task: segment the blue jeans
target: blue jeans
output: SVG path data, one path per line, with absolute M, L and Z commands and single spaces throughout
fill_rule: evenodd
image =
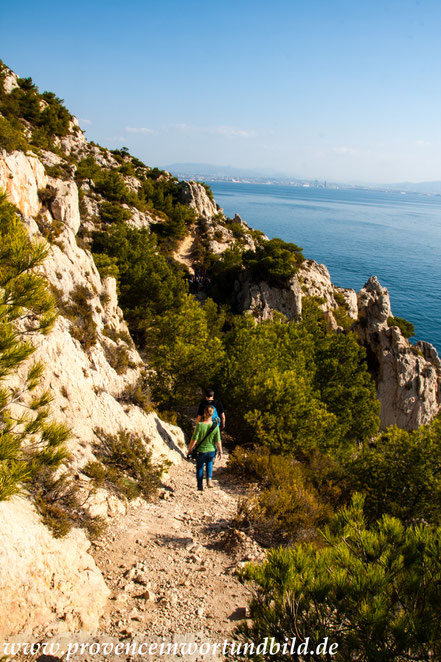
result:
M 216 455 L 216 451 L 207 452 L 197 453 L 196 466 L 197 483 L 199 491 L 203 489 L 203 484 L 204 464 L 206 467 L 206 475 L 207 479 L 211 479 L 212 475 L 214 459 Z

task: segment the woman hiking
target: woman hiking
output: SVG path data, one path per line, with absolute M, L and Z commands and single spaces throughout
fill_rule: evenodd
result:
M 212 419 L 214 412 L 214 407 L 208 404 L 204 409 L 202 421 L 197 423 L 188 448 L 189 455 L 196 446 L 197 453 L 196 466 L 197 486 L 199 491 L 203 491 L 203 484 L 204 466 L 206 466 L 206 471 L 207 487 L 212 489 L 213 485 L 212 480 L 213 462 L 217 451 L 220 457 L 222 457 L 222 450 L 219 425 L 213 423 Z

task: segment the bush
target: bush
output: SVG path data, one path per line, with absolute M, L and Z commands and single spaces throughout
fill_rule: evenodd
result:
M 437 417 L 432 423 L 410 432 L 393 427 L 384 432 L 373 442 L 364 445 L 360 453 L 347 467 L 352 490 L 362 490 L 365 495 L 365 511 L 370 520 L 374 520 L 386 513 L 398 518 L 406 524 L 426 521 L 436 524 L 441 523 L 441 418 Z
M 405 338 L 412 337 L 415 333 L 414 325 L 408 321 L 403 318 L 397 317 L 389 317 L 387 320 L 388 325 L 391 327 L 395 326 L 399 328 Z
M 39 473 L 38 477 L 34 477 L 29 486 L 29 490 L 33 497 L 37 509 L 45 525 L 49 527 L 56 538 L 65 537 L 74 526 L 86 529 L 90 539 L 99 537 L 105 529 L 105 524 L 103 518 L 90 516 L 84 508 L 85 501 L 78 484 L 65 473 L 56 478 L 52 470 L 47 469 Z
M 18 122 L 12 118 L 8 119 L 0 116 L 0 148 L 2 148 L 9 152 L 20 150 L 26 151 L 29 146 L 24 136 L 23 129 Z
M 132 214 L 129 210 L 117 204 L 108 202 L 103 202 L 100 206 L 100 218 L 102 222 L 107 223 L 123 223 L 131 218 Z
M 135 206 L 139 203 L 137 195 L 127 188 L 121 175 L 115 170 L 101 170 L 99 174 L 94 179 L 97 192 L 99 193 L 108 200 Z
M 258 281 L 265 281 L 274 286 L 283 286 L 293 276 L 297 269 L 304 260 L 302 249 L 293 243 L 289 243 L 277 238 L 269 240 L 262 240 L 255 251 L 246 251 L 243 255 L 243 265 L 250 270 L 253 278 Z
M 94 450 L 95 454 L 100 461 L 90 463 L 83 469 L 84 473 L 94 479 L 97 486 L 103 485 L 112 489 L 119 495 L 131 499 L 141 496 L 147 499 L 153 498 L 161 484 L 161 477 L 170 465 L 168 460 L 154 466 L 151 453 L 146 447 L 140 436 L 122 430 L 116 435 L 110 435 L 101 430 L 95 430 L 100 439 L 100 444 L 96 446 Z
M 422 526 L 408 529 L 396 519 L 385 516 L 374 526 L 367 528 L 363 516 L 363 500 L 359 496 L 354 498 L 352 505 L 338 514 L 332 527 L 324 532 L 324 547 L 318 550 L 316 545 L 297 545 L 290 549 L 282 548 L 270 551 L 263 566 L 249 564 L 242 573 L 241 580 L 252 583 L 255 595 L 250 604 L 251 622 L 245 622 L 238 627 L 238 635 L 247 642 L 262 642 L 266 636 L 281 644 L 294 638 L 299 643 L 309 637 L 310 649 L 326 638 L 339 646 L 333 658 L 337 661 L 359 660 L 377 662 L 388 660 L 438 660 L 441 655 L 441 637 L 439 629 L 439 604 L 441 600 L 441 530 Z M 274 660 L 274 654 L 262 654 L 262 660 Z
M 83 181 L 87 179 L 93 181 L 98 178 L 102 171 L 102 169 L 95 160 L 92 156 L 89 156 L 79 162 L 75 174 L 75 179 L 79 182 Z
M 245 480 L 254 481 L 258 484 L 258 492 L 243 501 L 239 507 L 238 526 L 251 528 L 252 535 L 264 546 L 272 546 L 280 544 L 291 544 L 300 537 L 316 537 L 315 529 L 328 521 L 333 510 L 321 501 L 316 491 L 309 481 L 302 465 L 289 457 L 271 454 L 266 450 L 247 451 L 238 446 L 230 457 L 228 466 L 230 470 L 239 475 Z
M 70 294 L 70 303 L 60 303 L 62 312 L 72 323 L 70 334 L 78 340 L 86 351 L 96 344 L 97 338 L 97 325 L 93 317 L 93 312 L 90 300 L 93 296 L 92 292 L 85 286 L 78 285 Z

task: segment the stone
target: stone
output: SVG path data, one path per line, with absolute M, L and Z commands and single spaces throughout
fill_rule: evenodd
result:
M 209 197 L 205 188 L 202 184 L 192 181 L 185 181 L 181 183 L 181 201 L 194 209 L 199 217 L 207 219 L 211 219 L 219 213 L 215 203 Z
M 0 503 L 0 638 L 22 633 L 31 633 L 34 628 L 53 624 L 59 619 L 63 620 L 64 628 L 68 630 L 83 629 L 93 632 L 97 627 L 110 593 L 98 568 L 88 552 L 89 543 L 83 530 L 73 529 L 65 539 L 55 539 L 41 522 L 32 505 L 20 497 Z
M 260 321 L 271 319 L 275 311 L 282 313 L 290 320 L 296 319 L 301 313 L 302 308 L 301 304 L 302 296 L 301 290 L 298 282 L 295 277 L 290 280 L 288 285 L 283 288 L 272 286 L 263 281 L 258 283 L 252 280 L 249 274 L 245 270 L 239 277 L 237 281 L 236 292 L 234 300 L 235 306 L 239 312 L 249 311 L 254 317 Z
M 427 343 L 418 343 L 414 346 L 404 337 L 398 327 L 389 327 L 387 320 L 392 315 L 389 295 L 387 289 L 382 287 L 377 278 L 373 275 L 357 295 L 359 317 L 360 321 L 355 327 L 361 342 L 366 348 L 369 368 L 375 379 L 377 390 L 377 396 L 381 404 L 381 423 L 382 429 L 394 424 L 403 429 L 412 430 L 428 422 L 439 412 L 441 405 L 441 365 L 436 349 Z
M 51 211 L 55 219 L 67 225 L 76 236 L 81 222 L 78 201 L 78 189 L 75 181 L 66 181 L 49 177 L 48 182 L 49 187 L 55 196 L 51 204 Z

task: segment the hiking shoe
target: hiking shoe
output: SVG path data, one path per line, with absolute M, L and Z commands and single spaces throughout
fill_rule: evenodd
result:
M 213 479 L 208 478 L 207 481 L 207 487 L 209 488 L 213 488 L 214 486 L 212 480 Z

